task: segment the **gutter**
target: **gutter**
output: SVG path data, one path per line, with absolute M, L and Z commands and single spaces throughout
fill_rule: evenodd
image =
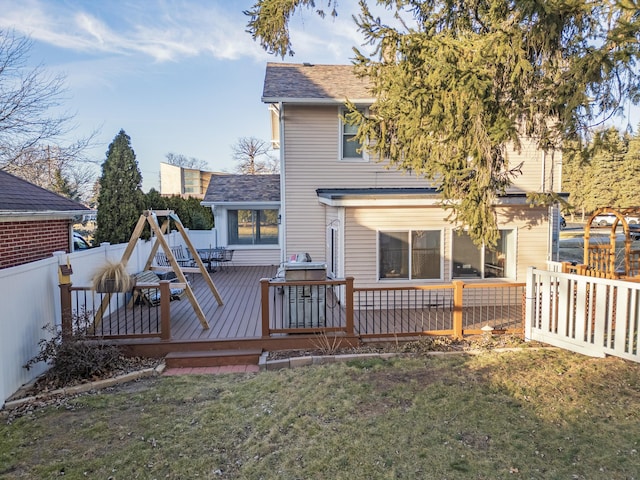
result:
M 0 211 L 0 218 L 10 220 L 18 218 L 30 218 L 55 217 L 72 218 L 78 216 L 88 215 L 92 210 L 77 210 L 61 211 L 57 210 L 37 211 Z
M 285 103 L 297 104 L 330 105 L 337 105 L 335 104 L 343 105 L 348 101 L 355 104 L 365 104 L 370 105 L 375 102 L 375 98 L 364 98 L 350 99 L 345 97 L 339 98 L 320 98 L 298 97 L 266 97 L 262 96 L 260 100 L 264 103 L 269 103 L 273 104 L 276 103 L 281 105 Z

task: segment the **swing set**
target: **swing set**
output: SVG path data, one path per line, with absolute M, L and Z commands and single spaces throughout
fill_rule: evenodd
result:
M 180 283 L 185 285 L 185 293 L 191 304 L 201 324 L 203 329 L 209 329 L 209 324 L 197 300 L 189 283 L 185 277 L 185 273 L 201 273 L 204 280 L 219 306 L 223 306 L 223 301 L 195 247 L 192 243 L 177 214 L 172 210 L 146 210 L 141 215 L 135 227 L 128 244 L 120 261 L 124 267 L 129 260 L 143 231 L 146 224 L 148 224 L 153 234 L 154 242 L 143 270 L 162 271 L 172 271 Z M 182 238 L 197 267 L 181 267 L 176 258 L 165 237 L 172 221 Z M 169 267 L 152 266 L 156 253 L 161 248 L 169 262 Z M 105 310 L 111 299 L 111 295 L 107 294 L 103 297 L 100 312 Z M 158 217 L 164 217 L 163 225 L 159 224 Z M 101 315 L 97 315 L 97 319 L 101 319 Z

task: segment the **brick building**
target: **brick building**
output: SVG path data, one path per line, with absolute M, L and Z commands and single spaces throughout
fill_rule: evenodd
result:
M 37 186 L 22 179 L 0 170 L 0 269 L 28 263 L 48 257 L 55 251 L 71 252 L 72 238 L 72 225 L 77 217 L 90 213 L 90 209 L 79 203 Z

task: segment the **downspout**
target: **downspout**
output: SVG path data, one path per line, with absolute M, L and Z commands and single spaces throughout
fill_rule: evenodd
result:
M 286 257 L 287 246 L 286 237 L 286 209 L 285 168 L 285 154 L 284 131 L 284 120 L 283 103 L 279 101 L 278 106 L 279 115 L 278 120 L 279 125 L 280 161 L 280 216 L 281 220 L 280 227 L 281 256 L 280 261 L 280 265 L 284 264 Z

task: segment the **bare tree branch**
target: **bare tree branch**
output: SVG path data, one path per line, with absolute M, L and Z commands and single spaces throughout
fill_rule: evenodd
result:
M 279 163 L 277 159 L 270 154 L 272 150 L 269 142 L 252 137 L 241 137 L 232 147 L 232 153 L 233 159 L 239 162 L 236 168 L 236 172 L 247 175 L 270 174 L 279 173 Z

